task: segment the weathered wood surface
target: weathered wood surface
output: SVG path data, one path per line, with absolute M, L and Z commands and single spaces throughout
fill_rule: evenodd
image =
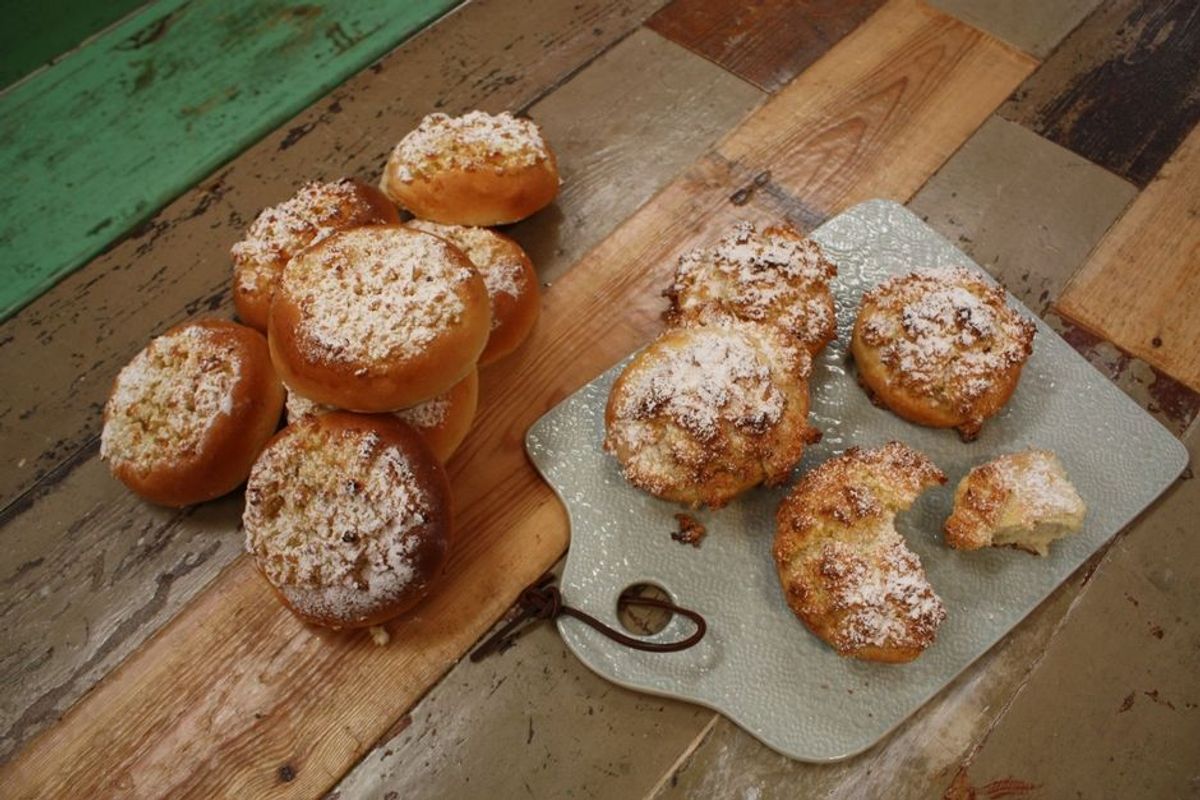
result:
M 5 252 L 6 280 L 0 284 L 0 318 L 7 316 L 250 144 L 455 4 L 459 0 L 411 0 L 397 5 L 341 2 L 299 4 L 293 0 L 232 0 L 214 5 L 189 0 L 158 0 L 43 72 L 0 96 L 0 168 L 7 178 L 0 186 L 0 246 Z
M 724 134 L 763 98 L 763 92 L 643 27 L 598 58 L 571 80 L 528 109 L 555 148 L 563 181 L 560 196 L 550 210 L 505 230 L 521 243 L 536 264 L 542 281 L 550 284 L 564 274 L 601 239 Z
M 909 204 L 913 211 L 988 270 L 1034 312 L 1040 312 L 1059 297 L 1065 285 L 1138 191 L 1134 186 L 1077 155 L 1015 124 L 994 115 L 938 172 Z
M 1012 0 L 929 0 L 931 5 L 996 36 L 1039 58 L 1046 58 L 1073 29 L 1101 4 L 1102 0 Z
M 769 92 L 777 91 L 882 5 L 883 0 L 765 0 L 753 3 L 732 3 L 721 0 L 673 0 L 648 21 L 648 26 L 675 42 L 694 51 Z
M 1196 510 L 1200 501 L 1200 482 L 1193 476 L 1200 463 L 1200 428 L 1194 428 L 1185 440 L 1191 454 L 1191 468 L 1157 503 L 1116 540 L 1028 681 L 955 776 L 946 800 L 1001 796 L 997 788 L 1025 789 L 1029 797 L 1184 798 L 1196 793 L 1196 766 L 1200 761 L 1200 684 L 1196 679 L 1196 664 L 1200 654 L 1200 561 L 1196 557 Z
M 1001 110 L 1002 115 L 1107 168 L 1140 186 L 1145 186 L 1200 119 L 1200 5 L 1192 0 L 1111 0 L 1079 26 Z
M 1068 286 L 1057 306 L 1060 313 L 1171 375 L 1194 390 L 1200 391 L 1200 272 L 1200 126 L 1193 131 L 1152 184 L 1141 193 Z
M 240 496 L 184 514 L 149 507 L 125 491 L 96 459 L 98 412 L 113 374 L 156 332 L 197 311 L 229 312 L 227 248 L 259 207 L 286 196 L 307 177 L 376 174 L 393 141 L 433 106 L 460 110 L 483 104 L 491 108 L 528 105 L 637 26 L 656 4 L 598 0 L 570 10 L 551 0 L 526 0 L 519 20 L 510 16 L 514 3 L 476 2 L 416 38 L 229 165 L 218 181 L 202 186 L 167 209 L 141 238 L 127 242 L 72 276 L 0 328 L 0 386 L 0 433 L 5 443 L 0 481 L 10 501 L 0 514 L 6 554 L 0 562 L 0 621 L 8 632 L 0 649 L 0 757 L 49 723 L 151 634 L 240 552 Z M 698 152 L 710 141 L 681 135 L 672 141 L 682 151 Z M 610 224 L 634 208 L 615 197 Z M 557 270 L 562 259 L 551 251 L 540 266 Z M 565 197 L 558 207 L 570 214 L 574 201 Z M 420 91 L 412 89 L 413 75 L 421 76 Z
M 0 5 L 0 17 L 6 21 L 0 29 L 0 53 L 5 54 L 0 64 L 0 90 L 59 57 L 144 4 L 146 0 L 111 0 L 102 4 L 88 0 L 44 0 L 38 3 L 29 3 L 22 0 L 4 0 Z
M 395 626 L 394 658 L 403 653 L 404 668 L 379 669 L 380 656 L 361 638 L 331 646 L 276 607 L 243 559 L 230 568 L 173 622 L 9 765 L 5 775 L 21 795 L 68 788 L 80 795 L 102 790 L 111 775 L 143 780 L 151 792 L 165 788 L 214 791 L 250 783 L 265 788 L 278 773 L 293 777 L 282 790 L 304 795 L 329 785 L 508 604 L 517 591 L 561 555 L 566 536 L 561 510 L 520 453 L 521 435 L 535 418 L 656 330 L 661 304 L 658 292 L 675 254 L 698 241 L 709 240 L 736 218 L 789 216 L 800 222 L 814 212 L 789 193 L 804 189 L 826 214 L 870 195 L 908 198 L 1030 70 L 1032 63 L 998 42 L 906 0 L 895 0 L 783 92 L 600 244 L 546 294 L 544 318 L 529 344 L 502 369 L 484 373 L 479 424 L 452 465 L 462 526 L 472 533 L 455 555 L 442 590 L 415 617 Z M 808 169 L 786 169 L 749 196 L 737 190 L 761 171 L 762 147 L 774 143 L 776 159 L 787 164 L 812 165 L 814 146 L 824 152 L 847 135 L 856 144 L 857 156 L 835 161 L 841 171 L 817 181 Z M 226 670 L 236 662 L 238 675 L 287 674 L 286 682 L 231 682 Z M 890 96 L 887 112 L 864 116 L 870 97 Z M 341 740 L 317 747 L 329 730 L 348 731 L 358 750 Z M 233 713 L 235 709 L 279 710 L 269 722 Z M 203 711 L 214 692 L 222 693 L 227 714 Z M 160 741 L 189 743 L 186 763 Z M 103 754 L 91 747 L 98 736 L 110 743 Z M 279 759 L 295 755 L 296 763 L 281 773 Z M 730 160 L 733 153 L 745 153 L 746 163 Z

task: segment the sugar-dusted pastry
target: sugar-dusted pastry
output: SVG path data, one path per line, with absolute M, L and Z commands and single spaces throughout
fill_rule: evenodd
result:
M 457 225 L 488 226 L 517 222 L 549 204 L 558 193 L 559 177 L 555 158 L 535 123 L 506 112 L 496 115 L 476 110 L 456 118 L 439 113 L 430 114 L 397 144 L 387 163 L 380 185 L 385 194 L 420 218 Z
M 410 408 L 394 412 L 396 417 L 410 425 L 419 433 L 442 463 L 447 462 L 468 433 L 477 408 L 478 390 L 478 370 L 472 370 L 467 376 L 441 395 Z M 309 415 L 329 413 L 338 409 L 316 403 L 288 389 L 287 393 L 286 406 L 289 422 L 294 423 Z
M 305 621 L 334 628 L 356 628 L 377 625 L 411 608 L 422 599 L 440 574 L 451 542 L 451 507 L 449 486 L 442 466 L 414 429 L 390 415 L 367 415 L 335 412 L 310 416 L 288 426 L 271 441 L 254 465 L 248 484 L 243 518 L 247 549 L 284 604 Z
M 489 336 L 491 317 L 487 289 L 480 275 L 463 252 L 443 239 L 405 226 L 366 226 L 333 235 L 291 259 L 281 276 L 272 307 L 268 334 L 272 359 L 283 381 L 296 392 L 318 403 L 361 412 L 391 411 L 411 407 L 443 393 L 473 370 Z
M 807 425 L 809 358 L 807 352 L 780 330 L 772 326 L 727 319 L 701 325 L 670 328 L 631 361 L 614 383 L 606 408 L 605 449 L 616 457 L 626 478 L 636 486 L 660 498 L 693 506 L 718 507 L 758 483 L 777 484 L 786 479 L 815 432 Z
M 491 364 L 515 351 L 531 332 L 540 312 L 540 294 L 537 275 L 532 263 L 522 248 L 510 238 L 487 228 L 450 225 L 420 220 L 411 220 L 409 226 L 446 239 L 463 251 L 482 275 L 491 301 L 492 325 L 487 344 L 479 359 L 480 366 Z
M 773 553 L 787 603 L 806 626 L 843 656 L 882 662 L 911 662 L 933 643 L 937 630 L 947 614 L 929 582 L 917 557 L 907 546 L 893 525 L 896 512 L 908 509 L 924 490 L 946 482 L 945 475 L 925 456 L 898 442 L 892 442 L 871 451 L 853 448 L 806 473 L 780 505 Z
M 774 324 L 791 334 L 814 356 L 836 336 L 835 307 L 828 283 L 838 272 L 815 242 L 785 225 L 769 226 L 759 232 L 752 223 L 739 222 L 712 247 L 694 249 L 679 258 L 674 281 L 665 293 L 672 303 L 665 316 L 669 323 L 675 324 L 715 310 L 749 321 Z
M 1080 530 L 1086 511 L 1085 504 L 1070 481 L 1062 464 L 1052 451 L 1032 449 L 1002 456 L 972 469 L 958 485 L 952 514 L 945 523 L 946 543 L 956 549 L 971 550 L 987 547 L 1013 546 L 1046 557 L 1051 542 Z
M 379 189 L 349 177 L 333 182 L 310 182 L 303 185 L 294 196 L 277 205 L 264 209 L 248 228 L 244 237 L 230 249 L 234 267 L 233 299 L 238 316 L 244 323 L 261 331 L 266 331 L 271 302 L 279 276 L 287 262 L 303 249 L 322 240 L 335 232 L 367 224 L 394 223 L 400 221 L 397 209 Z
M 150 501 L 169 506 L 186 506 L 226 494 L 245 481 L 255 458 L 278 424 L 284 399 L 283 388 L 272 369 L 265 339 L 258 332 L 230 321 L 205 320 L 178 325 L 150 342 L 117 376 L 105 408 L 100 453 L 115 476 L 136 493 Z
M 1007 305 L 1005 291 L 962 268 L 922 270 L 888 280 L 864 294 L 850 344 L 860 381 L 876 400 L 909 421 L 930 427 L 956 427 L 965 440 L 976 438 L 984 420 L 999 412 L 1014 391 L 1032 348 L 1035 326 Z

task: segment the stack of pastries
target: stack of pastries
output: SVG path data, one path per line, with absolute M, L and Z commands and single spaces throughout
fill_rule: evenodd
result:
M 305 183 L 294 196 L 260 213 L 231 251 L 234 267 L 233 298 L 240 321 L 206 320 L 178 326 L 150 343 L 117 377 L 106 410 L 101 452 L 117 478 L 149 501 L 183 507 L 247 486 L 244 518 L 248 551 L 281 600 L 305 621 L 336 628 L 374 627 L 418 603 L 439 575 L 453 539 L 450 489 L 443 466 L 466 436 L 476 411 L 479 368 L 510 355 L 526 339 L 538 318 L 540 299 L 535 267 L 517 243 L 487 226 L 521 220 L 553 201 L 560 186 L 555 159 L 536 125 L 528 120 L 476 111 L 457 118 L 432 113 L 394 147 L 379 188 L 352 179 Z M 290 425 L 275 433 L 284 408 Z M 404 222 L 398 204 L 414 217 Z
M 627 481 L 659 498 L 692 506 L 720 507 L 755 485 L 784 483 L 817 433 L 806 424 L 811 361 L 837 334 L 831 284 L 837 270 L 815 242 L 784 226 L 757 227 L 741 222 L 713 245 L 683 254 L 668 289 L 667 330 L 629 362 L 614 382 L 607 405 L 605 444 Z M 810 630 L 842 656 L 890 663 L 912 661 L 933 643 L 947 610 L 893 522 L 926 490 L 948 481 L 931 459 L 896 441 L 874 449 L 853 448 L 805 473 L 777 510 L 773 556 L 786 603 Z M 965 269 L 922 270 L 890 279 L 863 294 L 850 345 L 861 385 L 874 402 L 919 425 L 957 429 L 964 442 L 977 437 L 984 421 L 999 412 L 1014 392 L 1032 348 L 1034 326 L 1008 306 L 1004 292 Z M 945 525 L 946 544 L 957 549 L 1012 545 L 1046 556 L 1050 541 L 1080 529 L 1085 508 L 1055 456 L 1044 450 L 1005 455 L 972 471 L 958 487 L 954 512 Z

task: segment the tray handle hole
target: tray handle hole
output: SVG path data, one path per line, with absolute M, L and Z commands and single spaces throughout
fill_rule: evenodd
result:
M 630 605 L 626 605 L 617 600 L 617 616 L 621 625 L 628 633 L 639 636 L 650 636 L 658 633 L 667 627 L 674 615 L 671 611 L 654 607 Z M 664 588 L 652 583 L 637 583 L 627 587 L 621 592 L 620 597 L 646 597 L 672 603 L 676 602 Z

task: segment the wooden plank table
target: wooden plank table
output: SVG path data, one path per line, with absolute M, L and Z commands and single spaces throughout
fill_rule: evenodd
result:
M 715 0 L 474 0 L 338 86 L 0 325 L 0 425 L 6 469 L 0 477 L 0 621 L 6 632 L 0 656 L 0 782 L 6 796 L 600 797 L 1125 796 L 1186 794 L 1200 753 L 1195 612 L 1200 610 L 1193 525 L 1196 482 L 1183 480 L 1002 642 L 903 726 L 865 755 L 834 765 L 800 765 L 777 756 L 713 712 L 620 690 L 584 670 L 547 625 L 481 665 L 459 659 L 508 609 L 519 589 L 556 563 L 569 541 L 562 509 L 523 457 L 521 437 L 533 419 L 657 331 L 661 288 L 677 254 L 739 219 L 786 219 L 806 229 L 860 200 L 881 195 L 908 203 L 1054 324 L 1073 345 L 1193 448 L 1200 447 L 1200 315 L 1187 300 L 1200 294 L 1195 172 L 1200 70 L 1190 68 L 1199 21 L 1190 2 L 980 3 L 971 0 L 762 3 L 743 13 Z M 482 372 L 480 417 L 450 469 L 464 537 L 441 590 L 411 616 L 390 624 L 391 644 L 306 628 L 279 607 L 241 553 L 239 495 L 178 513 L 144 506 L 109 478 L 97 455 L 98 413 L 113 373 L 154 334 L 187 316 L 230 313 L 228 247 L 255 212 L 311 177 L 377 176 L 389 147 L 426 112 L 518 109 L 537 119 L 557 149 L 566 185 L 556 205 L 513 228 L 547 284 L 542 319 L 530 342 L 501 366 Z M 1067 741 L 1028 731 L 1088 719 Z

